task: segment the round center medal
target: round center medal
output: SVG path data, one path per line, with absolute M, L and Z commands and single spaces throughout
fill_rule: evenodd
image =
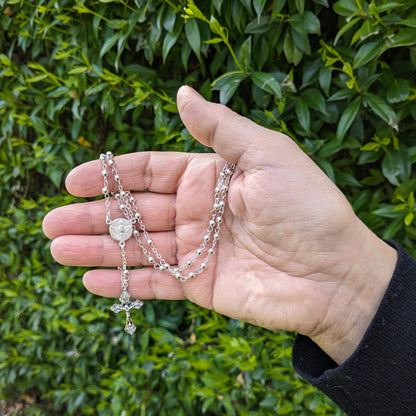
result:
M 127 240 L 132 236 L 133 230 L 133 226 L 130 221 L 124 218 L 117 218 L 110 223 L 109 230 L 110 236 L 115 240 L 121 242 L 123 242 Z

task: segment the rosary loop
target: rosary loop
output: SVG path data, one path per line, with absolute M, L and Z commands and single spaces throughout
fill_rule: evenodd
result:
M 131 296 L 128 290 L 129 284 L 129 273 L 125 249 L 126 241 L 131 238 L 135 239 L 139 248 L 147 259 L 148 263 L 156 269 L 169 274 L 183 283 L 203 273 L 206 269 L 220 237 L 220 233 L 230 181 L 236 165 L 226 162 L 224 167 L 219 176 L 215 190 L 214 203 L 210 213 L 210 217 L 206 231 L 201 243 L 193 256 L 180 266 L 176 265 L 170 265 L 160 254 L 145 227 L 142 217 L 136 205 L 134 196 L 123 188 L 115 163 L 112 152 L 107 152 L 100 155 L 102 166 L 103 187 L 102 192 L 104 196 L 106 209 L 105 222 L 109 227 L 109 233 L 112 238 L 117 241 L 121 251 L 120 280 L 121 293 L 119 299 L 121 303 L 116 303 L 110 308 L 114 312 L 126 311 L 126 318 L 125 331 L 132 335 L 136 329 L 130 313 L 130 309 L 139 309 L 143 306 L 143 302 L 139 300 L 131 300 Z M 121 216 L 113 219 L 110 207 L 112 198 L 116 199 Z M 111 177 L 117 185 L 117 190 L 114 194 L 109 191 L 109 181 Z

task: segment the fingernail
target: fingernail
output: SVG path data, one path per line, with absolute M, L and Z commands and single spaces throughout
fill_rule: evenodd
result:
M 192 97 L 195 98 L 199 98 L 204 100 L 204 98 L 194 89 L 188 85 L 184 85 L 179 88 L 178 93 L 177 92 L 178 97 L 181 96 L 180 99 L 182 99 L 186 97 L 186 96 L 190 98 Z

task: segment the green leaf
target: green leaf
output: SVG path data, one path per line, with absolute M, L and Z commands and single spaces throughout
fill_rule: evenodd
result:
M 333 167 L 328 161 L 321 158 L 316 159 L 316 161 L 318 165 L 329 178 L 329 179 L 335 183 L 335 175 Z
M 402 215 L 396 210 L 394 205 L 384 204 L 383 204 L 378 207 L 380 208 L 375 209 L 372 213 L 379 216 L 387 218 L 396 218 Z
M 410 93 L 409 81 L 405 80 L 394 78 L 390 84 L 387 91 L 387 98 L 388 102 L 393 103 L 401 102 L 406 100 Z
M 276 0 L 274 1 L 273 2 L 273 14 L 279 14 L 285 5 L 287 1 L 288 0 Z
M 303 52 L 298 48 L 294 42 L 292 37 L 290 36 L 285 36 L 283 44 L 283 51 L 285 55 L 287 60 L 289 63 L 293 63 L 294 65 L 298 65 L 302 59 L 303 55 Z
M 253 49 L 253 57 L 256 64 L 258 70 L 261 70 L 266 62 L 268 61 L 269 55 L 269 45 L 267 40 L 266 40 L 263 36 L 259 42 L 257 42 L 257 43 Z
M 303 91 L 301 95 L 304 100 L 309 108 L 316 109 L 325 115 L 326 111 L 326 103 L 325 98 L 322 93 L 318 89 L 314 88 L 310 88 L 304 91 Z
M 172 32 L 167 32 L 166 36 L 164 38 L 162 49 L 162 55 L 163 63 L 165 63 L 167 57 L 171 49 L 175 44 L 177 40 L 180 33 L 179 31 L 176 31 Z
M 188 19 L 185 24 L 185 31 L 186 37 L 194 53 L 195 53 L 199 60 L 201 59 L 200 51 L 201 41 L 200 33 L 198 25 L 197 20 L 193 19 Z
M 385 49 L 385 45 L 383 40 L 377 40 L 365 44 L 360 47 L 354 58 L 353 63 L 353 68 L 355 69 L 360 67 L 370 62 L 383 53 Z
M 274 95 L 281 100 L 282 94 L 279 82 L 276 80 L 272 74 L 261 72 L 251 72 L 250 77 L 255 84 L 256 85 L 263 90 L 270 93 Z
M 334 46 L 337 44 L 342 35 L 355 25 L 357 22 L 361 20 L 361 18 L 357 17 L 353 19 L 352 19 L 346 24 L 342 26 L 335 37 L 334 42 Z
M 328 0 L 313 0 L 314 2 L 315 3 L 328 8 L 329 7 Z
M 87 72 L 89 69 L 88 67 L 84 66 L 78 66 L 69 71 L 68 74 L 71 75 L 79 74 Z
M 219 37 L 214 37 L 216 38 L 213 38 L 209 40 L 204 41 L 204 43 L 211 44 L 215 44 L 223 42 L 223 39 Z
M 175 11 L 173 7 L 168 7 L 164 15 L 163 22 L 163 27 L 164 27 L 166 31 L 170 32 L 174 30 L 176 19 L 176 15 Z
M 224 0 L 212 0 L 213 3 L 219 15 L 220 13 L 221 15 L 221 9 L 223 1 Z
M 398 131 L 398 116 L 394 111 L 387 103 L 384 99 L 377 95 L 371 93 L 367 93 L 366 100 L 373 111 L 391 127 Z
M 336 183 L 340 186 L 345 186 L 362 187 L 361 183 L 351 174 L 347 172 L 337 171 L 336 171 L 335 175 L 336 179 Z
M 305 0 L 295 0 L 296 8 L 300 14 L 303 14 L 305 9 Z
M 256 12 L 257 18 L 259 20 L 262 14 L 264 7 L 266 3 L 266 0 L 253 0 L 253 4 L 255 12 Z
M 387 227 L 384 231 L 382 235 L 383 239 L 390 239 L 396 235 L 403 226 L 403 219 L 404 218 L 400 217 L 399 218 L 395 218 Z
M 398 21 L 398 24 L 412 27 L 416 28 L 416 17 L 412 17 L 412 18 L 405 19 Z
M 250 35 L 242 44 L 239 51 L 239 61 L 241 64 L 243 69 L 247 71 L 250 67 L 251 62 L 252 44 L 252 38 Z
M 225 74 L 215 80 L 212 84 L 212 89 L 220 92 L 220 102 L 225 105 L 231 99 L 238 87 L 245 77 L 245 74 L 239 71 L 233 71 Z
M 182 43 L 181 54 L 181 62 L 187 72 L 188 66 L 188 62 L 191 52 L 191 48 L 188 42 L 184 42 Z
M 270 16 L 266 15 L 261 15 L 260 19 L 256 18 L 249 22 L 246 27 L 245 29 L 245 33 L 247 34 L 264 33 L 268 31 L 270 29 L 271 25 L 270 26 L 271 21 Z
M 381 3 L 377 4 L 376 9 L 378 13 L 382 13 L 393 10 L 394 9 L 402 7 L 406 4 L 406 1 L 401 0 L 397 1 L 389 0 L 389 1 L 384 3 L 384 4 Z
M 386 153 L 383 159 L 382 164 L 382 170 L 383 174 L 390 183 L 396 186 L 400 186 L 400 182 L 405 182 L 409 178 L 411 170 L 411 164 L 409 155 L 406 147 L 400 146 L 399 150 L 394 149 Z
M 409 212 L 406 216 L 404 220 L 404 222 L 406 226 L 410 226 L 413 221 L 414 217 L 414 213 L 413 212 Z
M 5 54 L 1 53 L 0 54 L 0 64 L 1 64 L 5 66 L 11 66 L 11 62 L 9 58 Z
M 349 100 L 353 98 L 356 94 L 356 91 L 355 91 L 351 89 L 344 88 L 337 91 L 327 100 L 330 101 L 338 101 Z
M 103 57 L 115 44 L 120 38 L 122 34 L 118 32 L 116 32 L 105 41 L 100 51 L 100 57 Z
M 350 127 L 354 121 L 360 109 L 361 103 L 361 97 L 356 97 L 347 107 L 343 113 L 338 123 L 337 130 L 336 134 L 337 140 L 342 140 Z
M 398 29 L 397 33 L 393 33 L 386 37 L 386 43 L 388 48 L 395 48 L 399 47 L 416 45 L 416 28 L 408 28 Z
M 338 14 L 342 16 L 346 16 L 348 17 L 356 13 L 357 11 L 357 4 L 355 0 L 341 0 L 336 2 L 333 6 L 334 11 Z
M 380 31 L 380 27 L 371 20 L 369 19 L 365 20 L 361 27 L 357 30 L 352 38 L 351 43 L 351 45 L 359 41 L 362 41 L 372 36 L 378 35 Z
M 308 133 L 310 132 L 310 112 L 308 107 L 304 100 L 302 98 L 298 98 L 296 101 L 295 105 L 295 109 L 297 117 L 298 120 L 303 129 Z
M 311 48 L 308 35 L 301 33 L 300 33 L 295 29 L 292 27 L 291 29 L 291 33 L 294 43 L 299 50 L 308 55 L 312 54 L 311 53 Z
M 359 149 L 362 151 L 375 151 L 379 150 L 380 146 L 380 144 L 376 142 L 371 142 L 367 143 Z
M 331 69 L 325 66 L 322 66 L 319 71 L 319 84 L 326 96 L 329 97 L 330 93 L 330 89 L 332 78 L 332 73 Z
M 305 11 L 303 14 L 299 13 L 292 15 L 288 20 L 291 26 L 295 29 L 300 33 L 304 34 L 313 33 L 320 34 L 320 22 L 318 18 L 310 11 Z

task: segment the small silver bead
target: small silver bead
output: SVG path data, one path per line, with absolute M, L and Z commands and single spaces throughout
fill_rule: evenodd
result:
M 152 264 L 154 263 L 154 258 L 150 256 L 148 258 L 148 262 Z
M 205 270 L 207 268 L 207 264 L 206 263 L 202 263 L 200 267 L 202 269 L 200 270 Z
M 220 193 L 220 188 L 218 187 L 215 188 L 215 193 L 218 194 Z
M 109 151 L 106 152 L 106 157 L 108 158 L 112 158 L 113 157 L 113 153 Z
M 218 216 L 216 219 L 216 221 L 218 224 L 222 222 L 222 216 Z
M 165 266 L 160 266 L 160 271 L 164 272 L 165 270 L 166 272 L 167 267 Z
M 186 263 L 186 264 L 188 267 L 192 265 L 192 263 L 189 259 Z
M 219 240 L 220 237 L 218 233 L 215 233 L 213 237 L 215 241 L 216 240 Z
M 103 177 L 106 177 L 108 173 L 107 170 L 103 169 L 101 173 Z
M 210 220 L 209 225 L 210 227 L 214 227 L 215 225 L 215 221 L 214 220 Z
M 225 185 L 222 186 L 222 191 L 227 191 L 228 187 Z
M 129 200 L 132 204 L 133 203 L 135 202 L 135 198 L 132 196 L 130 196 Z
M 137 220 L 141 218 L 141 214 L 137 212 L 134 214 L 135 218 L 136 220 L 137 218 Z
M 115 176 L 114 174 L 114 180 L 118 182 L 120 181 L 120 177 L 117 173 Z
M 209 235 L 205 235 L 203 239 L 204 239 L 204 242 L 208 242 L 210 238 L 210 236 Z
M 227 175 L 224 174 L 226 173 L 222 171 L 220 174 L 220 177 L 223 178 Z
M 148 239 L 147 242 L 148 245 L 151 246 L 153 245 L 153 241 L 150 239 Z
M 123 199 L 125 197 L 126 193 L 124 190 L 120 192 L 120 195 Z
M 135 229 L 133 232 L 134 236 L 138 236 L 139 235 L 139 231 Z
M 208 251 L 208 254 L 211 255 L 214 253 L 214 249 L 210 248 Z
M 103 161 L 106 159 L 106 155 L 102 153 L 101 155 L 100 153 L 100 160 Z
M 109 166 L 111 166 L 111 168 L 114 164 L 114 160 L 110 159 L 108 162 Z
M 128 290 L 124 290 L 120 296 L 120 300 L 123 302 L 127 302 L 129 301 L 131 296 L 127 291 Z
M 202 255 L 203 250 L 202 249 L 198 249 L 196 252 L 196 253 L 198 256 Z
M 107 187 L 103 187 L 102 189 L 102 193 L 104 194 L 108 193 L 108 188 Z
M 214 203 L 213 208 L 214 210 L 218 210 L 220 206 L 218 203 Z
M 123 204 L 122 203 L 119 207 L 121 211 L 122 209 L 122 211 L 126 209 L 126 206 Z
M 226 169 L 225 172 L 226 175 L 228 176 L 232 174 L 232 171 L 230 169 Z
M 225 202 L 224 201 L 220 201 L 219 203 L 219 207 L 222 208 L 225 206 Z
M 191 279 L 195 277 L 195 274 L 191 272 L 191 273 L 188 274 L 188 278 Z

